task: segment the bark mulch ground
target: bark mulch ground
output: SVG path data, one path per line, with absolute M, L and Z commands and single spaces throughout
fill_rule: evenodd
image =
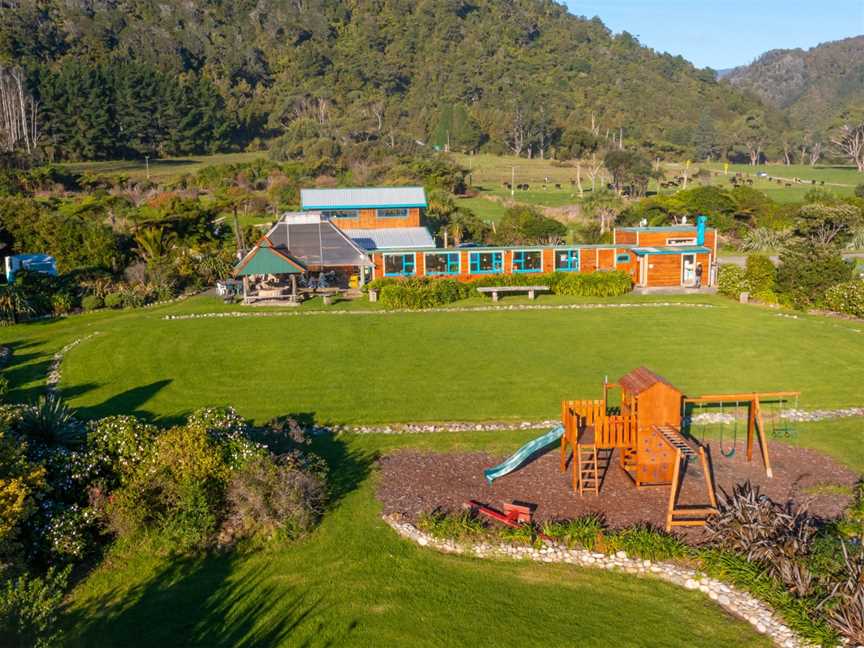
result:
M 629 476 L 619 467 L 617 451 L 609 460 L 599 495 L 574 493 L 570 486 L 571 472 L 560 473 L 558 447 L 518 470 L 487 485 L 482 470 L 500 462 L 504 457 L 493 457 L 483 453 L 450 454 L 410 451 L 401 451 L 382 457 L 378 494 L 386 514 L 398 513 L 415 522 L 421 514 L 435 510 L 458 511 L 467 500 L 474 499 L 499 509 L 503 502 L 517 500 L 536 504 L 535 520 L 568 519 L 594 512 L 603 514 L 609 527 L 618 528 L 641 522 L 663 527 L 669 496 L 669 486 L 637 490 Z M 793 447 L 782 443 L 770 443 L 770 454 L 775 477 L 767 479 L 757 448 L 752 464 L 747 462 L 743 447 L 739 445 L 733 458 L 723 457 L 716 449 L 712 454 L 713 470 L 719 500 L 723 491 L 731 492 L 733 485 L 749 480 L 760 487 L 760 492 L 780 503 L 806 504 L 810 513 L 826 519 L 838 517 L 851 501 L 851 488 L 859 477 L 829 457 L 812 450 Z M 689 467 L 684 478 L 679 505 L 706 505 L 708 501 L 705 486 L 697 463 Z

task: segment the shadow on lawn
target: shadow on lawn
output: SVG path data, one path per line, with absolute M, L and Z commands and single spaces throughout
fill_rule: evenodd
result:
M 129 588 L 111 590 L 68 613 L 65 620 L 67 627 L 74 629 L 67 642 L 71 646 L 99 646 L 105 648 L 116 646 L 205 646 L 214 648 L 331 645 L 336 642 L 311 641 L 312 632 L 304 632 L 305 641 L 295 641 L 291 636 L 302 623 L 327 612 L 321 596 L 313 597 L 297 588 L 287 586 L 283 579 L 275 577 L 267 561 L 251 569 L 241 564 L 241 556 L 232 552 L 199 558 L 175 557 L 147 581 Z
M 160 391 L 173 382 L 169 379 L 163 379 L 142 386 L 129 389 L 107 399 L 98 405 L 77 408 L 78 417 L 85 419 L 94 419 L 112 415 L 132 415 L 152 423 L 156 418 L 153 413 L 140 408 L 149 401 Z M 66 400 L 78 394 L 71 393 L 74 388 L 62 389 L 62 395 Z

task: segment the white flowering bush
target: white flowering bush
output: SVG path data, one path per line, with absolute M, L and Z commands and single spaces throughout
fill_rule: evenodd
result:
M 197 410 L 191 414 L 187 420 L 187 427 L 205 431 L 223 450 L 226 462 L 231 468 L 239 468 L 251 460 L 266 455 L 267 450 L 264 445 L 251 440 L 249 436 L 250 429 L 246 421 L 232 408 L 221 408 L 209 407 Z
M 864 318 L 864 280 L 855 279 L 851 281 L 840 283 L 830 288 L 826 291 L 825 298 L 826 304 L 831 310 L 861 318 Z
M 87 449 L 90 459 L 103 479 L 110 485 L 121 483 L 131 472 L 151 452 L 153 444 L 159 432 L 157 427 L 143 422 L 132 416 L 112 416 L 89 422 L 87 432 Z
M 39 549 L 42 557 L 52 564 L 82 561 L 93 547 L 98 533 L 98 514 L 93 508 L 75 503 L 64 503 L 53 501 L 44 501 L 40 507 L 40 514 L 36 516 L 40 543 Z

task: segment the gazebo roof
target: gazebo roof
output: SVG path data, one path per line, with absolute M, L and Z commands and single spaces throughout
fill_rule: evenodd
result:
M 287 251 L 274 247 L 271 241 L 265 236 L 241 261 L 234 270 L 234 276 L 264 275 L 269 274 L 298 274 L 306 271 L 306 266 L 300 261 L 292 257 Z

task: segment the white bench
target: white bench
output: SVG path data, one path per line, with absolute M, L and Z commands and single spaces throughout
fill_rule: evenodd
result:
M 491 294 L 493 301 L 498 302 L 500 293 L 506 293 L 527 292 L 529 299 L 534 300 L 537 292 L 550 292 L 550 286 L 499 286 L 497 287 L 478 287 L 477 291 L 483 294 Z

